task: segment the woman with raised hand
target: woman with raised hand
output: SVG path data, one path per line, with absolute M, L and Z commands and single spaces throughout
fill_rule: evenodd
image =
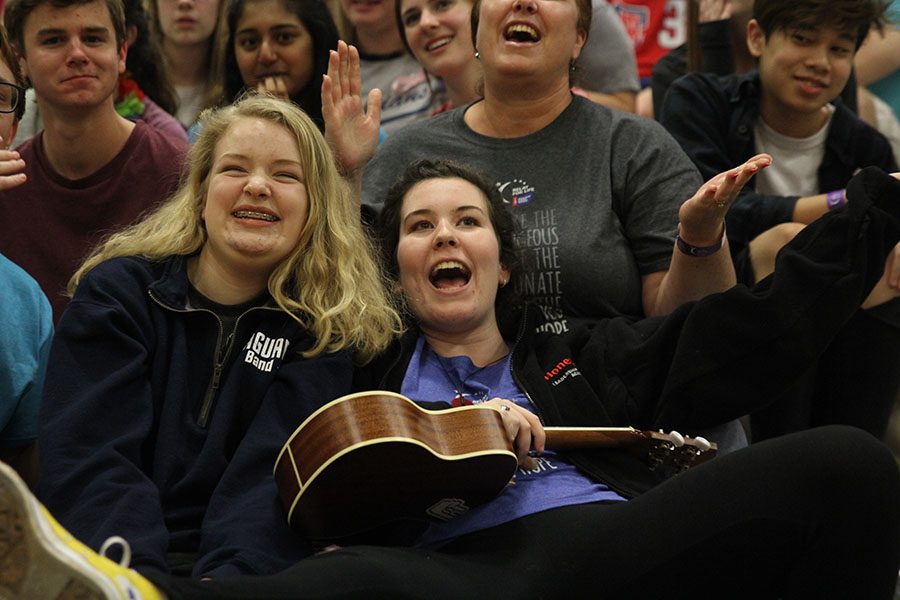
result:
M 41 417 L 41 500 L 75 536 L 96 551 L 109 536 L 120 535 L 130 542 L 132 564 L 141 571 L 219 577 L 225 574 L 275 572 L 304 553 L 283 522 L 270 467 L 279 447 L 301 417 L 304 400 L 336 397 L 349 392 L 354 362 L 367 360 L 387 345 L 400 325 L 385 295 L 382 278 L 359 222 L 359 214 L 334 166 L 332 154 L 315 123 L 291 102 L 257 96 L 204 115 L 202 133 L 190 153 L 190 172 L 175 196 L 141 222 L 109 238 L 90 255 L 71 280 L 73 299 L 59 324 L 51 353 Z M 256 463 L 241 458 L 268 449 L 271 457 Z
M 682 303 L 731 287 L 736 279 L 723 236 L 723 218 L 731 202 L 732 178 L 696 193 L 702 182 L 695 168 L 674 140 L 658 124 L 601 106 L 572 94 L 570 76 L 591 25 L 592 6 L 588 0 L 481 0 L 472 7 L 476 46 L 484 76 L 484 99 L 408 127 L 384 142 L 365 168 L 361 200 L 377 210 L 389 185 L 410 162 L 421 156 L 451 158 L 480 167 L 496 183 L 521 230 L 519 243 L 525 256 L 525 271 L 519 291 L 554 316 L 548 326 L 563 332 L 570 317 L 592 318 L 621 315 L 635 318 L 668 313 Z M 746 164 L 744 177 L 768 163 L 761 157 Z M 344 161 L 347 168 L 361 167 L 368 157 L 361 155 Z
M 479 167 L 494 181 L 522 231 L 518 240 L 526 265 L 519 292 L 542 307 L 550 318 L 545 326 L 561 333 L 576 319 L 616 316 L 635 318 L 668 314 L 683 303 L 732 287 L 736 279 L 725 234 L 725 216 L 735 200 L 730 179 L 695 194 L 701 183 L 696 167 L 673 138 L 656 123 L 596 105 L 570 93 L 570 67 L 579 55 L 590 27 L 591 5 L 585 0 L 481 0 L 473 7 L 473 29 L 484 77 L 484 99 L 408 127 L 380 145 L 363 172 L 362 202 L 378 211 L 390 182 L 411 162 L 421 156 L 456 159 Z M 834 346 L 828 357 L 830 369 L 811 370 L 804 385 L 808 394 L 771 416 L 758 415 L 751 427 L 756 440 L 805 427 L 818 420 L 809 410 L 818 384 L 837 390 L 828 410 L 882 437 L 890 415 L 882 396 L 863 406 L 847 406 L 847 398 L 872 379 L 856 380 L 854 369 L 841 370 L 846 358 L 860 353 L 855 340 L 866 339 L 847 332 L 847 344 Z M 758 155 L 750 157 L 744 168 L 752 172 L 771 160 Z M 833 375 L 847 384 L 845 388 L 827 380 Z M 357 165 L 365 164 L 366 157 L 360 153 Z M 861 331 L 867 333 L 870 325 L 863 322 Z M 731 429 L 738 439 L 742 430 Z M 891 274 L 895 287 L 899 276 Z

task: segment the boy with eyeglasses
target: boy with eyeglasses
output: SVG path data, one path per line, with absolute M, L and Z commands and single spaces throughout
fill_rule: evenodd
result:
M 17 148 L 25 164 L 27 183 L 0 193 L 0 208 L 11 217 L 0 221 L 0 250 L 37 279 L 52 305 L 56 322 L 69 301 L 64 292 L 69 279 L 82 259 L 104 234 L 124 227 L 171 194 L 178 182 L 187 144 L 172 141 L 144 123 L 128 121 L 116 113 L 114 105 L 120 75 L 125 68 L 126 51 L 124 13 L 121 0 L 15 0 L 7 4 L 4 16 L 11 40 L 22 59 L 24 69 L 34 89 L 45 129 Z

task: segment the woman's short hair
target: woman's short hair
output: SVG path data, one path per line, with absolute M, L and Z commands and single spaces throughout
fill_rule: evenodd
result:
M 327 72 L 330 50 L 335 49 L 339 38 L 337 28 L 328 7 L 323 0 L 278 0 L 287 11 L 297 17 L 307 29 L 312 39 L 313 65 L 313 75 L 310 82 L 292 100 L 311 116 L 320 128 L 324 127 L 321 104 L 321 76 Z M 238 22 L 243 15 L 248 3 L 255 0 L 233 0 L 228 7 L 227 20 L 229 33 L 225 56 L 225 96 L 229 102 L 241 95 L 245 87 L 237 62 L 234 47 Z
M 308 216 L 294 250 L 270 274 L 268 288 L 276 303 L 317 336 L 317 343 L 308 355 L 350 347 L 365 361 L 384 349 L 400 328 L 399 318 L 386 297 L 385 281 L 375 259 L 372 246 L 362 229 L 359 207 L 351 198 L 347 187 L 337 170 L 330 148 L 315 123 L 293 103 L 265 96 L 250 95 L 227 107 L 203 111 L 201 116 L 202 130 L 189 155 L 189 170 L 178 191 L 167 202 L 136 224 L 106 239 L 89 257 L 72 278 L 69 288 L 71 293 L 85 274 L 102 261 L 121 256 L 140 256 L 153 260 L 162 260 L 175 255 L 187 256 L 200 252 L 207 238 L 202 214 L 218 142 L 235 122 L 244 118 L 259 119 L 275 123 L 289 131 L 297 141 L 309 204 Z
M 520 256 L 515 244 L 516 228 L 514 218 L 505 206 L 500 192 L 495 185 L 480 172 L 463 164 L 448 160 L 422 159 L 410 165 L 398 178 L 388 190 L 376 225 L 383 266 L 389 277 L 399 280 L 399 268 L 397 260 L 397 250 L 399 243 L 402 205 L 406 196 L 415 185 L 425 180 L 458 178 L 469 182 L 483 194 L 488 211 L 488 216 L 498 241 L 500 263 L 510 271 L 510 284 L 499 289 L 495 305 L 499 307 L 508 308 L 520 301 L 516 293 Z

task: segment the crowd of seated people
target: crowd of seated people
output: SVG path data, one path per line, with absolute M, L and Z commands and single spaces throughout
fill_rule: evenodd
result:
M 0 228 L 5 374 L 0 415 L 0 537 L 0 597 L 194 598 L 457 597 L 467 594 L 568 597 L 587 586 L 614 596 L 660 597 L 674 586 L 705 595 L 747 579 L 746 597 L 859 596 L 889 599 L 900 587 L 900 469 L 888 445 L 900 381 L 900 172 L 890 141 L 866 114 L 871 73 L 856 56 L 880 35 L 892 40 L 888 0 L 706 0 L 695 2 L 532 0 L 7 0 L 0 35 L 0 196 L 9 217 Z M 313 539 L 292 528 L 273 468 L 281 448 L 304 419 L 346 394 L 378 390 L 401 394 L 428 412 L 472 406 L 497 416 L 479 436 L 498 432 L 518 466 L 513 485 L 461 516 L 334 540 Z M 720 456 L 677 475 L 653 469 L 622 450 L 553 447 L 545 427 L 632 427 L 642 431 L 677 431 L 716 443 Z M 708 546 L 717 557 L 701 567 L 686 537 Z M 639 17 L 650 19 L 655 38 L 636 50 Z M 507 572 L 518 574 L 502 591 L 495 585 Z

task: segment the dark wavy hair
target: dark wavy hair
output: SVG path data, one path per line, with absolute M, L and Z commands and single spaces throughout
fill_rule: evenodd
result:
M 164 61 L 157 39 L 150 34 L 149 17 L 142 0 L 123 0 L 126 31 L 131 27 L 135 27 L 137 32 L 136 40 L 128 49 L 126 64 L 127 71 L 147 96 L 168 113 L 174 114 L 177 109 L 177 99 L 164 67 Z
M 321 104 L 321 76 L 327 72 L 329 51 L 336 48 L 339 37 L 335 23 L 327 6 L 323 0 L 279 0 L 287 11 L 297 16 L 311 35 L 313 44 L 313 76 L 309 84 L 290 99 L 298 105 L 316 122 L 320 129 L 324 128 Z M 245 84 L 239 71 L 234 49 L 236 28 L 247 3 L 254 0 L 233 0 L 229 3 L 227 18 L 229 33 L 225 56 L 225 96 L 233 102 L 245 91 Z
M 869 31 L 873 27 L 880 31 L 887 22 L 886 12 L 887 4 L 884 0 L 755 0 L 753 7 L 753 17 L 767 36 L 775 32 L 798 28 L 828 27 L 855 32 L 856 48 L 858 49 L 865 39 Z
M 447 160 L 422 159 L 412 164 L 400 175 L 387 192 L 382 209 L 375 223 L 375 228 L 384 269 L 390 278 L 396 281 L 399 277 L 399 267 L 397 261 L 397 250 L 399 243 L 402 203 L 412 187 L 423 181 L 434 179 L 460 178 L 474 185 L 484 196 L 488 211 L 488 216 L 499 244 L 500 263 L 510 271 L 510 282 L 498 290 L 495 306 L 498 310 L 498 319 L 521 303 L 521 299 L 515 291 L 521 259 L 515 243 L 516 227 L 514 219 L 505 206 L 498 188 L 482 173 L 465 165 Z

